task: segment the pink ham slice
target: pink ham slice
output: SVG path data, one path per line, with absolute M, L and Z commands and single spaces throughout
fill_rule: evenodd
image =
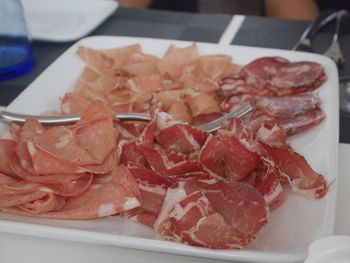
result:
M 64 114 L 81 114 L 86 110 L 90 103 L 90 100 L 84 98 L 76 93 L 66 93 L 61 102 L 61 113 Z
M 116 143 L 118 135 L 113 125 L 114 115 L 100 102 L 95 101 L 90 104 L 79 122 L 75 125 L 73 130 L 70 128 L 59 126 L 48 129 L 42 128 L 42 126 L 34 121 L 30 121 L 24 126 L 20 136 L 21 140 L 20 145 L 24 143 L 31 160 L 24 155 L 19 156 L 20 162 L 23 158 L 28 163 L 32 163 L 32 166 L 36 173 L 41 174 L 68 174 L 81 173 L 89 171 L 93 171 L 98 173 L 111 171 L 114 162 L 113 153 L 116 147 Z M 95 167 L 99 165 L 102 167 Z
M 56 194 L 63 196 L 77 196 L 86 191 L 90 185 L 93 178 L 92 174 L 58 174 L 41 176 L 30 173 L 23 168 L 18 159 L 17 155 L 12 155 L 10 161 L 10 166 L 14 174 L 15 174 L 20 178 L 26 181 L 35 183 L 39 183 L 50 187 L 52 191 Z
M 61 209 L 64 203 L 64 198 L 55 196 L 50 188 L 40 184 L 23 181 L 24 180 L 19 181 L 0 173 L 0 210 L 9 208 L 14 207 L 22 211 L 28 211 L 26 212 L 37 214 L 50 211 L 55 211 Z
M 278 147 L 274 147 L 264 143 L 260 143 L 269 156 L 277 166 L 277 167 L 281 172 L 281 176 L 286 179 L 289 183 L 293 191 L 297 193 L 308 197 L 315 198 L 321 198 L 327 193 L 328 187 L 327 183 L 323 176 L 313 170 L 307 162 L 304 157 L 296 153 L 290 149 L 283 149 Z
M 8 174 L 12 174 L 12 171 L 9 164 L 9 159 L 11 155 L 12 155 L 14 151 L 16 146 L 16 142 L 11 140 L 6 140 L 0 139 L 0 173 Z
M 93 182 L 89 189 L 82 194 L 76 197 L 71 197 L 67 199 L 65 205 L 59 211 L 36 214 L 34 216 L 47 218 L 66 219 L 87 219 L 103 217 L 130 210 L 140 205 L 141 196 L 139 192 L 135 181 L 129 171 L 123 166 L 119 166 L 114 169 L 109 176 L 108 180 Z M 31 215 L 30 212 L 13 207 L 2 209 L 2 210 L 10 213 L 26 215 Z

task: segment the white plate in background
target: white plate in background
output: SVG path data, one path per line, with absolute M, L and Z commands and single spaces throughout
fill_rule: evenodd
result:
M 96 244 L 105 244 L 124 248 L 145 250 L 157 253 L 168 253 L 234 261 L 257 262 L 291 262 L 302 261 L 307 255 L 308 247 L 312 241 L 333 234 L 335 216 L 337 180 L 331 186 L 327 195 L 322 200 L 310 200 L 287 191 L 285 204 L 271 213 L 269 221 L 256 238 L 249 246 L 241 250 L 217 250 L 194 247 L 167 241 L 159 240 L 151 229 L 123 218 L 113 217 L 95 220 L 78 221 L 51 220 L 0 214 L 0 231 L 11 233 Z M 289 141 L 296 151 L 304 156 L 314 169 L 325 176 L 328 182 L 337 178 L 338 133 L 339 129 L 338 84 L 338 73 L 335 64 L 329 58 L 315 54 L 272 49 L 236 46 L 221 46 L 216 44 L 198 43 L 199 54 L 226 54 L 231 55 L 237 64 L 246 64 L 259 57 L 266 56 L 281 56 L 293 61 L 307 60 L 318 62 L 324 66 L 328 79 L 317 91 L 322 103 L 322 107 L 327 116 L 323 123 L 301 134 L 291 137 Z M 100 49 L 119 47 L 137 43 L 141 44 L 144 52 L 156 55 L 162 56 L 170 44 L 174 44 L 180 47 L 192 44 L 184 41 L 123 37 L 111 37 L 101 36 L 82 39 L 76 43 L 64 53 L 34 81 L 9 105 L 8 110 L 30 114 L 37 114 L 47 110 L 59 108 L 59 99 L 66 92 L 72 91 L 74 84 L 79 77 L 84 67 L 84 63 L 76 54 L 78 46 L 85 46 Z M 5 125 L 0 125 L 0 131 L 6 129 Z
M 33 39 L 38 40 L 54 42 L 65 42 L 74 41 L 85 36 L 91 32 L 112 14 L 117 9 L 118 5 L 117 1 L 111 0 L 21 0 L 24 8 L 26 18 L 31 35 Z

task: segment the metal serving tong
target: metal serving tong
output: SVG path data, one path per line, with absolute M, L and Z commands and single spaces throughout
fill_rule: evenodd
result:
M 342 18 L 349 14 L 347 10 L 344 9 L 342 10 L 330 13 L 323 13 L 312 23 L 307 27 L 298 41 L 292 49 L 293 50 L 312 52 L 312 40 L 316 35 L 319 30 L 332 21 L 336 18 L 336 24 L 332 42 L 330 46 L 323 54 L 327 56 L 333 60 L 338 66 L 342 66 L 345 62 L 345 59 L 341 51 L 338 40 L 341 29 Z
M 342 53 L 340 48 L 338 38 L 339 40 L 340 29 L 342 18 L 348 15 L 348 11 L 344 9 L 345 10 L 341 10 L 337 13 L 336 20 L 336 24 L 335 31 L 333 37 L 332 42 L 330 46 L 324 53 L 325 56 L 327 56 L 333 60 L 338 66 L 342 67 L 345 63 L 345 58 Z
M 329 12 L 325 13 L 321 13 L 321 15 L 313 22 L 307 27 L 298 41 L 292 49 L 293 50 L 312 52 L 312 40 L 316 35 L 321 28 L 322 28 L 337 17 L 338 16 L 338 12 L 334 12 L 330 13 Z
M 0 111 L 0 120 L 8 123 L 12 122 L 18 124 L 23 124 L 28 119 L 35 119 L 44 125 L 54 126 L 57 125 L 62 125 L 73 124 L 80 120 L 80 115 L 70 115 L 50 116 L 30 115 L 14 113 L 6 111 Z M 213 132 L 218 130 L 223 122 L 231 118 L 237 118 L 241 117 L 249 112 L 253 109 L 252 105 L 249 103 L 244 103 L 241 107 L 234 111 L 226 113 L 221 117 L 214 120 L 210 122 L 195 126 L 208 132 Z M 152 120 L 151 116 L 145 114 L 133 113 L 115 113 L 116 118 L 122 121 L 144 121 L 148 122 Z

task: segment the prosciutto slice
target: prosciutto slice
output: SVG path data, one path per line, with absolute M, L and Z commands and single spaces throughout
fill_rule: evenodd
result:
M 240 142 L 236 137 L 224 132 L 220 132 L 217 136 L 210 135 L 200 152 L 199 161 L 201 168 L 215 178 L 223 180 L 234 181 L 238 181 L 244 178 L 256 168 L 261 162 L 260 158 L 258 154 L 249 150 L 243 145 Z
M 159 233 L 165 238 L 184 242 L 188 244 L 213 248 L 239 248 L 247 244 L 267 221 L 268 211 L 266 204 L 261 194 L 253 188 L 245 184 L 235 182 L 229 183 L 220 182 L 214 183 L 204 181 L 190 180 L 181 187 L 169 191 L 165 199 L 162 212 L 156 222 L 156 226 Z
M 313 170 L 305 159 L 305 158 L 290 149 L 284 149 L 277 147 L 271 146 L 265 143 L 261 143 L 262 146 L 281 172 L 281 176 L 287 180 L 290 185 L 292 190 L 302 195 L 312 198 L 321 198 L 327 193 L 328 187 L 327 183 L 322 175 Z

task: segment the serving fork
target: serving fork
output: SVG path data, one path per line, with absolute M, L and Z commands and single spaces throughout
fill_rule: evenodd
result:
M 337 14 L 336 21 L 336 25 L 334 33 L 332 42 L 330 46 L 323 54 L 328 57 L 332 59 L 338 66 L 343 66 L 345 63 L 345 59 L 340 48 L 338 38 L 339 40 L 340 26 L 343 17 L 348 15 L 348 11 L 344 9 L 340 10 Z
M 44 125 L 54 126 L 57 125 L 64 125 L 73 124 L 80 120 L 80 115 L 64 115 L 52 116 L 30 115 L 14 113 L 6 111 L 0 111 L 0 120 L 8 123 L 11 122 L 18 124 L 23 124 L 28 119 L 35 119 Z M 245 103 L 235 111 L 229 112 L 218 118 L 212 121 L 195 126 L 210 133 L 217 131 L 221 127 L 222 123 L 229 119 L 234 117 L 239 118 L 253 110 L 253 106 L 249 103 Z M 117 112 L 119 113 L 115 113 L 116 118 L 122 121 L 144 121 L 148 122 L 152 120 L 152 117 L 149 115 L 137 113 L 121 113 Z

